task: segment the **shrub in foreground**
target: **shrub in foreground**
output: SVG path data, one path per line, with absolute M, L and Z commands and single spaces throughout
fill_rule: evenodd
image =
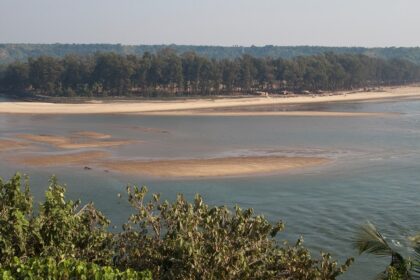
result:
M 45 201 L 41 203 L 35 215 L 33 208 L 33 201 L 27 180 L 22 190 L 22 177 L 18 174 L 7 182 L 0 180 L 0 263 L 7 264 L 11 262 L 14 257 L 24 258 L 39 257 L 51 257 L 59 261 L 66 258 L 74 258 L 103 265 L 110 265 L 114 254 L 113 247 L 113 234 L 107 231 L 108 221 L 101 212 L 97 211 L 91 203 L 81 207 L 79 201 L 75 202 L 65 199 L 65 188 L 57 183 L 56 179 L 52 178 L 45 194 Z
M 134 207 L 135 211 L 119 236 L 118 243 L 117 259 L 120 266 L 151 270 L 156 278 L 161 279 L 334 279 L 346 270 L 351 260 L 341 266 L 334 262 L 328 254 L 322 254 L 322 259 L 312 259 L 308 250 L 298 241 L 295 245 L 279 244 L 275 237 L 284 229 L 281 222 L 274 225 L 270 224 L 263 216 L 254 214 L 252 209 L 244 210 L 236 206 L 232 213 L 227 207 L 211 207 L 205 204 L 201 197 L 197 195 L 193 203 L 189 203 L 182 195 L 178 195 L 176 202 L 161 201 L 159 195 L 154 195 L 150 201 L 146 202 L 145 197 L 147 193 L 147 188 L 128 187 L 129 203 Z
M 15 257 L 8 265 L 4 267 L 0 266 L 0 279 L 5 280 L 12 280 L 29 279 L 33 280 L 56 279 L 60 280 L 75 279 L 94 279 L 109 280 L 113 279 L 124 280 L 152 280 L 151 272 L 137 272 L 131 269 L 120 271 L 118 269 L 108 266 L 100 266 L 95 264 L 73 259 L 66 259 L 58 262 L 53 258 L 35 258 L 22 262 L 19 258 Z
M 295 244 L 280 243 L 278 234 L 285 228 L 281 222 L 272 224 L 260 215 L 255 215 L 252 209 L 244 210 L 236 206 L 233 211 L 225 207 L 212 207 L 204 203 L 201 197 L 197 195 L 193 202 L 189 202 L 180 194 L 173 203 L 162 201 L 158 195 L 153 195 L 149 201 L 146 200 L 147 188 L 127 187 L 129 202 L 135 211 L 119 233 L 113 233 L 108 230 L 109 221 L 91 203 L 81 207 L 80 203 L 65 199 L 65 188 L 52 179 L 45 196 L 45 201 L 40 203 L 38 211 L 33 211 L 33 200 L 27 183 L 22 186 L 22 178 L 17 175 L 7 182 L 0 180 L 0 271 L 3 279 L 149 279 L 150 271 L 154 279 L 334 279 L 345 271 L 351 263 L 352 259 L 341 265 L 331 259 L 329 254 L 322 254 L 320 258 L 312 258 L 308 250 L 302 244 L 302 240 L 298 240 Z

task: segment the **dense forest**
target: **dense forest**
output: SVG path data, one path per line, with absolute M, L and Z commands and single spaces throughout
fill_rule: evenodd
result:
M 290 59 L 295 57 L 317 55 L 328 52 L 332 52 L 338 54 L 363 54 L 372 57 L 387 59 L 405 59 L 420 65 L 420 47 L 414 47 L 411 48 L 403 47 L 371 48 L 357 47 L 335 47 L 313 46 L 275 46 L 271 45 L 263 46 L 252 46 L 248 47 L 238 46 L 205 46 L 183 45 L 137 45 L 105 44 L 0 44 L 0 65 L 18 61 L 25 61 L 29 58 L 44 56 L 63 57 L 68 54 L 91 55 L 97 52 L 113 52 L 124 55 L 137 55 L 141 56 L 147 52 L 155 54 L 165 48 L 171 48 L 178 54 L 189 52 L 194 52 L 201 56 L 217 59 L 231 59 L 238 58 L 246 54 L 259 58 L 266 57 Z
M 246 54 L 234 59 L 211 59 L 189 52 L 179 55 L 171 49 L 163 49 L 155 54 L 146 52 L 142 56 L 130 55 L 121 55 L 111 52 L 80 56 L 71 54 L 61 58 L 46 56 L 30 58 L 25 62 L 15 62 L 4 67 L 0 75 L 2 91 L 15 94 L 26 92 L 54 96 L 114 96 L 121 95 L 144 96 L 181 96 L 196 95 L 245 94 L 263 92 L 277 93 L 292 92 L 296 93 L 326 91 L 388 85 L 398 85 L 420 81 L 420 66 L 405 60 L 396 59 L 384 60 L 363 55 L 327 53 L 318 55 L 297 57 L 292 59 L 272 58 L 257 58 Z

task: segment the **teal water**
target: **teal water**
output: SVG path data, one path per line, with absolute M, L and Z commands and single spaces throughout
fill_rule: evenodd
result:
M 177 117 L 106 115 L 66 116 L 26 116 L 0 115 L 0 136 L 7 138 L 19 133 L 67 135 L 77 131 L 93 131 L 107 133 L 119 138 L 143 140 L 135 145 L 107 149 L 117 157 L 152 158 L 180 158 L 234 155 L 266 154 L 326 156 L 334 160 L 326 166 L 268 176 L 183 180 L 168 180 L 122 175 L 112 172 L 106 173 L 99 169 L 86 171 L 79 167 L 34 168 L 15 165 L 4 159 L 10 154 L 0 153 L 0 176 L 8 178 L 18 169 L 30 174 L 33 190 L 37 198 L 41 197 L 47 186 L 48 177 L 55 173 L 62 182 L 68 183 L 69 197 L 80 198 L 85 202 L 92 201 L 116 224 L 123 223 L 131 211 L 126 203 L 117 198 L 117 193 L 124 192 L 125 184 L 146 184 L 152 192 L 160 192 L 165 198 L 174 199 L 177 193 L 183 193 L 190 199 L 197 193 L 203 194 L 206 202 L 213 205 L 239 205 L 244 208 L 251 207 L 273 221 L 281 219 L 286 223 L 286 231 L 279 237 L 293 242 L 303 234 L 306 245 L 317 255 L 322 250 L 330 252 L 340 260 L 358 254 L 351 246 L 351 240 L 357 227 L 368 220 L 376 224 L 395 246 L 404 246 L 407 237 L 420 230 L 418 207 L 420 203 L 420 101 L 408 100 L 402 102 L 362 103 L 336 103 L 306 106 L 305 110 L 389 112 L 398 112 L 403 114 L 383 117 L 209 117 Z M 369 279 L 381 271 L 389 260 L 363 256 L 357 258 L 351 270 L 343 279 Z

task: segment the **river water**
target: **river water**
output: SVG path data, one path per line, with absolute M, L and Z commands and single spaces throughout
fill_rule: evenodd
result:
M 304 110 L 346 111 L 355 112 L 398 112 L 400 115 L 368 117 L 326 117 L 244 116 L 240 117 L 178 116 L 90 115 L 70 116 L 0 115 L 0 136 L 6 138 L 21 133 L 65 135 L 77 131 L 93 131 L 110 134 L 115 137 L 142 140 L 139 144 L 106 149 L 119 157 L 156 158 L 188 158 L 239 155 L 256 155 L 267 154 L 325 156 L 334 160 L 325 166 L 272 175 L 247 177 L 200 179 L 156 179 L 137 176 L 127 176 L 101 170 L 66 167 L 39 168 L 15 165 L 5 160 L 7 153 L 0 154 L 0 176 L 7 179 L 17 170 L 30 174 L 32 190 L 38 200 L 47 188 L 49 175 L 56 174 L 60 181 L 68 185 L 68 195 L 72 198 L 81 198 L 83 202 L 93 201 L 116 225 L 125 221 L 130 212 L 129 206 L 116 195 L 123 192 L 127 184 L 147 185 L 151 192 L 161 193 L 164 198 L 174 199 L 177 193 L 183 193 L 190 199 L 197 193 L 202 194 L 206 202 L 212 205 L 239 205 L 243 208 L 253 207 L 256 213 L 262 213 L 272 221 L 283 220 L 287 229 L 279 237 L 293 242 L 302 235 L 306 244 L 316 256 L 322 250 L 332 253 L 333 257 L 343 261 L 348 256 L 357 256 L 355 264 L 342 279 L 369 279 L 384 269 L 389 260 L 363 256 L 359 257 L 351 245 L 357 227 L 369 220 L 374 223 L 387 237 L 390 242 L 405 252 L 404 246 L 408 236 L 420 231 L 420 208 L 420 100 L 406 100 L 398 102 L 335 103 L 306 106 Z

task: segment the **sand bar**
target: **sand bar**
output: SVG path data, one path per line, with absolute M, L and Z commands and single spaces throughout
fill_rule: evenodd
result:
M 236 98 L 202 99 L 194 99 L 167 101 L 157 100 L 134 101 L 124 102 L 123 101 L 107 103 L 101 102 L 74 104 L 31 102 L 0 102 L 0 113 L 29 114 L 93 114 L 144 113 L 189 110 L 209 109 L 248 106 L 286 104 L 304 104 L 330 102 L 355 101 L 373 100 L 377 99 L 412 98 L 420 98 L 420 87 L 412 87 L 390 88 L 385 88 L 383 92 L 373 92 L 339 93 L 310 96 L 278 97 L 258 97 Z
M 86 152 L 73 153 L 59 154 L 51 154 L 29 155 L 21 155 L 18 157 L 11 158 L 10 160 L 17 163 L 29 166 L 58 166 L 63 165 L 67 166 L 74 165 L 88 165 L 93 163 L 108 156 L 108 153 L 101 151 L 90 151 Z
M 308 167 L 318 166 L 329 162 L 330 160 L 326 158 L 316 157 L 231 157 L 225 158 L 203 159 L 162 160 L 152 161 L 118 160 L 111 161 L 100 163 L 103 167 L 126 174 L 137 175 L 143 175 L 155 177 L 188 177 L 192 178 L 197 177 L 241 176 L 249 175 L 275 173 L 283 171 Z
M 130 140 L 109 140 L 103 135 L 98 134 L 98 135 L 94 132 L 89 132 L 89 133 L 91 139 L 81 139 L 78 137 L 72 136 L 68 137 L 52 135 L 30 134 L 22 134 L 16 135 L 17 138 L 34 142 L 52 145 L 58 148 L 65 149 L 74 149 L 91 148 L 110 147 L 130 144 L 134 142 Z M 84 131 L 85 136 L 88 132 L 85 132 Z M 102 136 L 102 138 L 99 137 Z
M 0 139 L 0 152 L 3 151 L 7 151 L 12 150 L 25 148 L 29 145 L 26 143 L 21 142 L 7 139 Z
M 107 139 L 111 138 L 111 135 L 107 134 L 100 133 L 92 131 L 79 131 L 81 132 L 77 132 L 74 134 L 83 137 L 95 139 Z
M 129 127 L 134 130 L 137 130 L 142 132 L 159 133 L 170 133 L 168 132 L 170 131 L 157 128 L 150 127 L 134 126 Z

